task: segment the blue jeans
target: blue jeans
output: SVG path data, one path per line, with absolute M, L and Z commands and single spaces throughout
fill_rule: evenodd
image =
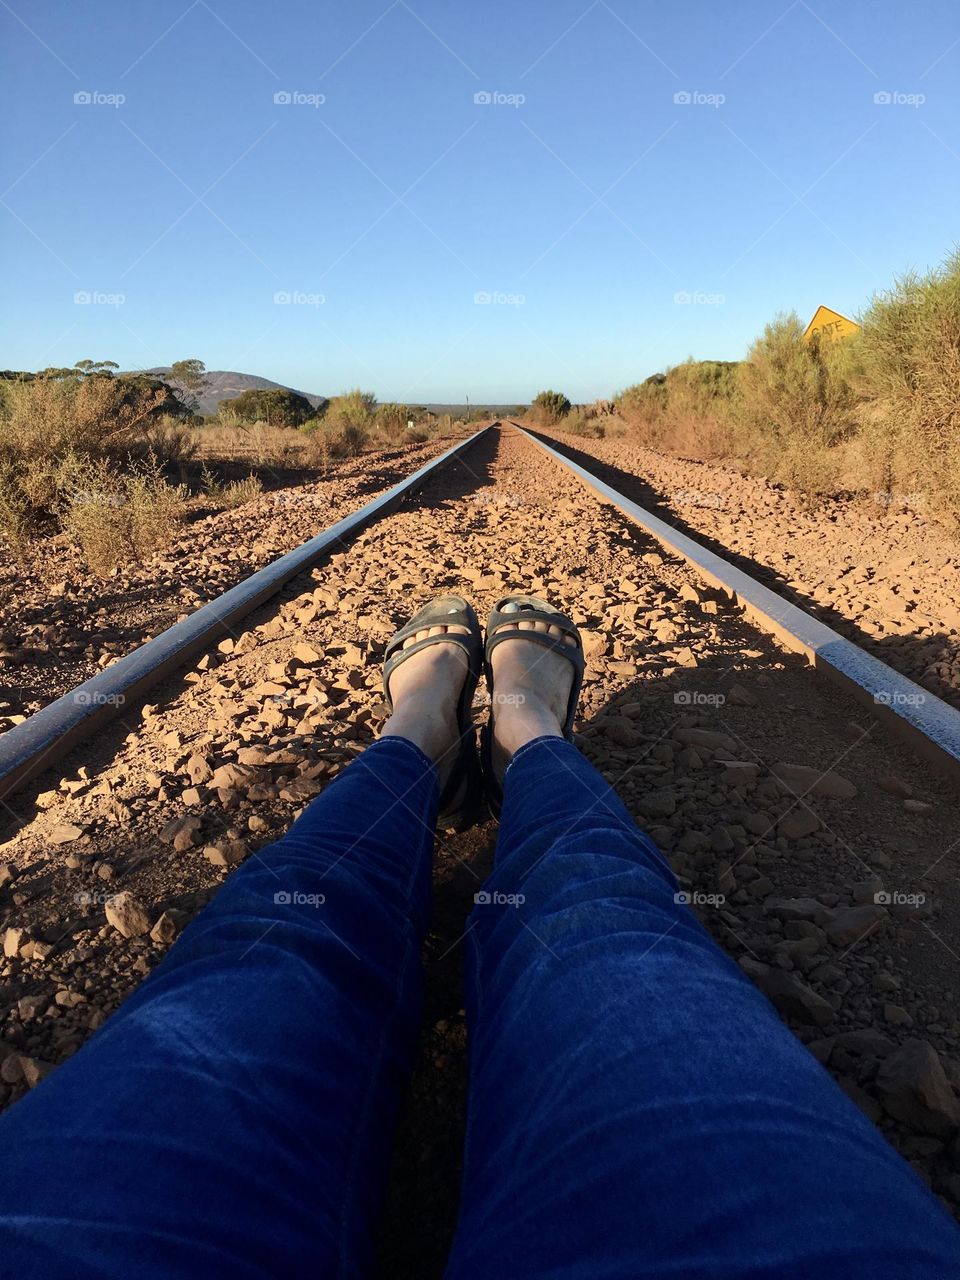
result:
M 471 1097 L 460 1221 L 447 1273 L 452 1280 L 635 1280 L 639 1277 L 943 1277 L 960 1275 L 960 1233 L 926 1188 L 838 1088 L 675 896 L 671 871 L 602 778 L 570 744 L 543 737 L 519 751 L 507 773 L 497 865 L 468 922 Z M 417 1042 L 421 993 L 419 949 L 427 925 L 437 781 L 433 764 L 406 740 L 388 737 L 370 748 L 274 843 L 236 870 L 155 971 L 76 1055 L 0 1118 L 0 1254 L 4 1273 L 20 1280 L 167 1280 L 171 1277 L 363 1277 L 373 1266 L 371 1235 L 380 1210 L 392 1136 Z

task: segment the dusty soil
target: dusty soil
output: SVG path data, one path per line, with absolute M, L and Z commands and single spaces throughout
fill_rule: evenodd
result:
M 584 629 L 589 665 L 578 726 L 580 744 L 667 853 L 707 927 L 754 979 L 844 1088 L 955 1211 L 960 1204 L 960 1014 L 954 982 L 960 945 L 959 799 L 860 708 L 699 586 L 692 574 L 525 441 L 495 432 L 424 488 L 422 495 L 297 581 L 239 632 L 163 687 L 12 803 L 0 858 L 9 868 L 0 900 L 5 951 L 0 1030 L 0 1103 L 11 1103 L 80 1046 L 160 959 L 186 921 L 206 903 L 235 864 L 279 835 L 297 813 L 375 734 L 383 716 L 379 664 L 386 638 L 420 603 L 438 592 L 461 591 L 483 612 L 506 590 L 537 591 L 566 606 Z M 467 1075 L 460 946 L 473 895 L 490 865 L 497 827 L 490 822 L 461 835 L 440 835 L 436 859 L 434 917 L 424 950 L 427 1002 L 420 1057 L 399 1137 L 381 1239 L 382 1274 L 396 1280 L 440 1276 L 456 1215 Z M 135 932 L 127 938 L 113 925 L 120 893 Z
M 551 431 L 544 433 L 620 491 L 699 540 L 954 706 L 960 707 L 960 544 L 945 528 L 922 514 L 876 494 L 868 501 L 834 498 L 812 507 L 789 489 L 741 473 L 734 467 L 682 459 L 633 445 L 624 439 L 594 440 Z
M 104 580 L 91 574 L 65 536 L 50 538 L 29 568 L 19 565 L 0 549 L 0 733 L 262 567 L 376 496 L 449 447 L 467 431 L 420 445 L 369 452 L 360 457 L 333 463 L 327 476 L 268 492 L 237 509 L 212 512 L 196 511 L 167 550 Z

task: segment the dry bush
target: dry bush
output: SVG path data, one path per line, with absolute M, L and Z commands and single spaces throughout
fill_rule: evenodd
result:
M 168 484 L 158 463 L 140 466 L 128 473 L 118 473 L 106 461 L 74 461 L 62 477 L 63 492 L 60 519 L 62 527 L 78 546 L 89 568 L 99 576 L 108 576 L 128 560 L 140 562 L 170 542 L 183 516 L 187 498 L 186 486 Z
M 625 432 L 646 447 L 661 449 L 686 457 L 709 460 L 727 456 L 733 448 L 733 419 L 736 396 L 736 365 L 732 362 L 688 360 L 621 392 L 615 401 Z
M 297 464 L 304 452 L 304 438 L 296 428 L 275 426 L 262 422 L 244 424 L 221 421 L 192 429 L 192 437 L 202 458 L 228 460 L 245 459 L 264 467 L 283 467 Z
M 251 502 L 263 493 L 263 485 L 259 477 L 252 472 L 241 480 L 222 481 L 217 478 L 205 462 L 200 477 L 200 491 L 210 502 L 226 511 L 231 511 L 236 507 L 242 507 L 244 503 Z
M 3 410 L 0 414 L 0 458 L 16 462 L 45 457 L 60 457 L 70 453 L 94 457 L 116 455 L 138 447 L 152 417 L 165 402 L 166 392 L 148 390 L 111 377 L 84 378 L 37 378 L 30 382 L 8 381 L 2 387 Z

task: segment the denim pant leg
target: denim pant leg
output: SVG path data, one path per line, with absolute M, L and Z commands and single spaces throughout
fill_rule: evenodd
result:
M 431 856 L 438 795 L 435 767 L 413 744 L 387 737 L 371 747 L 318 797 L 279 842 L 261 850 L 235 871 L 154 972 L 76 1055 L 0 1118 L 0 1251 L 4 1274 L 23 1280 L 71 1280 L 231 1276 L 231 1280 L 291 1276 L 352 1277 L 370 1273 L 372 1224 L 380 1208 L 399 1103 L 409 1074 L 419 1026 L 421 983 L 419 951 L 428 918 Z
M 471 1049 L 471 1089 L 461 1213 L 447 1280 L 488 1280 L 492 1276 L 545 1280 L 637 1280 L 642 1277 L 877 1278 L 960 1276 L 960 1233 L 928 1190 L 783 1024 L 771 1007 L 675 896 L 675 881 L 662 857 L 599 774 L 572 745 L 544 737 L 518 751 L 506 775 L 502 826 L 495 869 L 473 911 L 468 939 L 468 1014 Z

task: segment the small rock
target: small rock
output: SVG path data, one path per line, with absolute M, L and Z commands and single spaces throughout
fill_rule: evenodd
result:
M 881 905 L 862 905 L 839 910 L 826 925 L 826 933 L 831 942 L 838 947 L 850 946 L 874 934 L 888 923 L 889 916 Z
M 212 865 L 223 868 L 229 868 L 241 862 L 249 854 L 249 848 L 244 841 L 238 839 L 218 842 L 205 847 L 202 854 Z
M 814 833 L 820 828 L 820 819 L 813 811 L 803 804 L 797 804 L 779 819 L 777 825 L 777 831 L 779 836 L 789 840 L 798 840 Z
M 83 828 L 73 824 L 64 824 L 54 827 L 47 837 L 48 841 L 54 845 L 60 845 L 71 842 L 81 837 L 84 833 Z
M 938 1054 L 927 1042 L 913 1038 L 886 1058 L 877 1074 L 876 1085 L 882 1097 L 884 1109 L 893 1117 L 923 1132 L 939 1137 L 948 1137 L 960 1124 L 960 1107 L 950 1085 Z
M 20 928 L 8 927 L 5 931 L 3 939 L 3 948 L 4 956 L 8 957 L 15 957 L 18 953 L 22 944 L 26 939 L 26 931 Z
M 141 936 L 150 930 L 150 922 L 146 910 L 130 891 L 124 891 L 108 899 L 105 905 L 105 913 L 108 923 L 114 926 L 126 938 Z
M 779 968 L 770 968 L 760 981 L 761 990 L 782 1014 L 798 1022 L 825 1026 L 833 1021 L 835 1014 L 831 1005 L 804 983 L 791 974 Z
M 174 940 L 180 931 L 183 918 L 183 913 L 178 912 L 168 909 L 161 914 L 150 931 L 150 938 L 155 942 L 162 944 L 169 944 Z

